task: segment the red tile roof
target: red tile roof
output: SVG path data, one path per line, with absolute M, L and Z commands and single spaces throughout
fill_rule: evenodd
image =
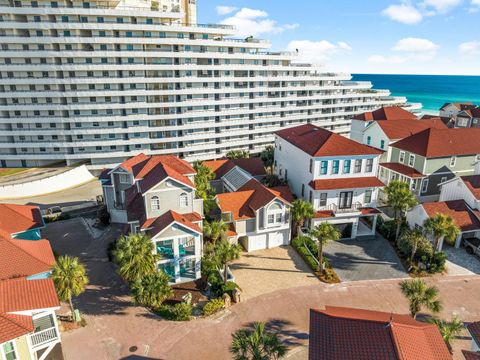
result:
M 343 178 L 335 179 L 315 180 L 310 182 L 309 185 L 312 189 L 317 190 L 327 190 L 365 188 L 378 187 L 382 187 L 385 185 L 376 177 L 358 177 L 354 178 Z
M 479 347 L 480 347 L 480 321 L 476 322 L 474 322 L 469 324 L 467 327 L 467 328 L 471 335 L 473 340 L 474 340 Z
M 467 231 L 480 230 L 480 210 L 473 210 L 466 204 L 464 200 L 452 200 L 454 201 L 438 202 L 429 202 L 421 204 L 429 217 L 433 217 L 438 213 L 450 216 L 455 222 L 458 227 L 463 231 Z
M 382 129 L 386 136 L 391 140 L 396 140 L 405 138 L 412 135 L 429 128 L 447 129 L 447 127 L 443 121 L 439 118 L 435 119 L 421 120 L 413 121 L 409 120 L 387 121 L 382 121 L 378 122 L 378 126 Z
M 255 217 L 255 211 L 265 206 L 275 199 L 278 199 L 288 204 L 292 202 L 294 198 L 287 186 L 285 187 L 268 188 L 255 179 L 251 179 L 242 187 L 236 192 L 220 194 L 217 195 L 218 204 L 222 212 L 232 212 L 234 220 L 241 220 Z
M 382 212 L 375 208 L 365 207 L 367 208 L 361 208 L 360 211 L 362 215 L 380 214 Z
M 480 154 L 480 128 L 470 128 L 442 129 L 430 128 L 398 141 L 392 146 L 416 154 L 430 158 Z
M 276 135 L 292 144 L 303 151 L 312 156 L 335 156 L 358 155 L 380 155 L 384 152 L 375 148 L 365 145 L 311 124 L 303 125 L 278 131 Z
M 446 360 L 452 358 L 435 324 L 430 324 L 417 321 L 407 315 L 400 315 L 391 313 L 327 306 L 325 310 L 310 310 L 310 331 L 309 360 L 369 360 L 373 359 L 424 360 Z
M 416 115 L 400 107 L 383 107 L 379 109 L 372 112 L 367 112 L 355 116 L 354 119 L 359 120 L 366 121 L 389 120 L 416 120 L 418 119 Z
M 415 169 L 399 163 L 380 163 L 379 165 L 383 167 L 411 178 L 419 178 L 424 177 L 426 176 L 419 172 Z
M 475 175 L 471 176 L 462 176 L 461 178 L 467 187 L 472 193 L 477 200 L 480 200 L 480 175 Z
M 313 218 L 315 219 L 324 218 L 331 218 L 335 217 L 335 213 L 333 211 L 327 210 L 325 211 L 318 211 L 314 214 Z
M 196 213 L 184 214 L 180 214 L 174 211 L 170 210 L 164 214 L 159 217 L 153 218 L 148 219 L 142 224 L 141 229 L 146 231 L 151 237 L 155 236 L 174 223 L 182 225 L 197 233 L 202 233 L 202 229 L 194 222 L 198 222 L 202 220 L 201 215 Z
M 458 110 L 463 110 L 471 108 L 475 106 L 472 102 L 465 102 L 461 103 L 446 103 L 439 109 L 442 110 L 451 105 L 455 106 Z
M 55 289 L 54 284 L 52 279 L 27 280 L 23 278 L 0 281 L 0 313 L 5 313 L 59 307 L 60 305 Z
M 10 234 L 13 234 L 42 227 L 44 225 L 39 207 L 37 206 L 9 204 L 0 204 L 0 228 Z
M 2 260 L 2 265 L 0 268 L 0 279 L 4 279 L 21 277 L 25 277 L 46 272 L 50 270 L 56 262 L 49 242 L 46 240 L 38 240 L 34 241 L 28 240 L 16 240 L 0 237 L 0 257 Z
M 14 314 L 6 314 L 0 313 L 0 344 L 27 334 L 33 332 L 34 330 L 33 324 L 31 316 L 20 315 Z
M 237 166 L 244 170 L 253 176 L 266 176 L 266 171 L 264 165 L 262 161 L 259 157 L 252 157 L 254 158 L 236 159 L 224 159 L 205 161 L 203 163 L 206 167 L 210 168 L 216 175 L 215 179 L 218 180 L 226 174 L 232 169 Z

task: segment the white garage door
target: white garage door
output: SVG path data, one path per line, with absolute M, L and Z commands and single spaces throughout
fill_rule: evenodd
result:
M 247 250 L 248 252 L 257 250 L 266 249 L 267 247 L 267 238 L 266 234 L 261 234 L 263 235 L 248 236 L 248 246 Z
M 271 248 L 277 247 L 281 246 L 285 244 L 284 235 L 282 232 L 276 232 L 274 233 L 270 233 L 269 236 L 269 240 L 268 247 Z

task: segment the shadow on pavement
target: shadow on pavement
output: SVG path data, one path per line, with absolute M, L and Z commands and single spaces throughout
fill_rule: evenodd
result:
M 286 346 L 290 347 L 294 347 L 299 346 L 304 344 L 304 340 L 307 340 L 309 337 L 309 333 L 301 332 L 295 329 L 291 328 L 292 324 L 290 321 L 283 319 L 273 319 L 266 322 L 266 330 L 275 333 L 279 335 L 282 341 Z M 253 329 L 254 323 L 247 323 L 246 327 Z

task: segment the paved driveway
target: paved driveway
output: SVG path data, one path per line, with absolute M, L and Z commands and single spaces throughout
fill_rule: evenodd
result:
M 365 239 L 343 240 L 326 244 L 325 252 L 342 281 L 374 280 L 381 279 L 386 279 L 407 278 L 408 274 L 403 267 L 394 250 L 386 239 L 378 235 L 372 239 Z
M 443 249 L 447 256 L 447 260 L 446 264 L 448 275 L 469 275 L 480 274 L 480 258 L 473 255 L 468 254 L 464 248 L 454 248 L 450 246 L 445 245 Z
M 304 285 L 319 285 L 320 281 L 315 276 L 307 265 L 291 246 L 284 246 L 275 248 L 257 251 L 249 253 L 243 253 L 241 259 L 235 262 L 231 267 L 237 283 L 242 289 L 242 299 L 244 300 L 277 290 Z

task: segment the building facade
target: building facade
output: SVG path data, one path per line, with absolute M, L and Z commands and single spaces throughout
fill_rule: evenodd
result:
M 219 158 L 231 149 L 242 149 L 257 152 L 273 142 L 273 132 L 285 127 L 310 122 L 345 135 L 349 133 L 351 116 L 386 105 L 405 105 L 405 97 L 391 97 L 388 90 L 373 90 L 369 82 L 352 82 L 350 74 L 326 73 L 316 66 L 294 63 L 296 53 L 268 52 L 268 41 L 251 38 L 234 39 L 235 30 L 225 25 L 197 25 L 195 0 L 124 0 L 120 1 L 40 0 L 24 1 L 0 0 L 0 167 L 20 167 L 40 166 L 57 162 L 72 164 L 86 162 L 92 168 L 100 169 L 123 161 L 142 152 L 150 155 L 171 154 L 190 160 Z

